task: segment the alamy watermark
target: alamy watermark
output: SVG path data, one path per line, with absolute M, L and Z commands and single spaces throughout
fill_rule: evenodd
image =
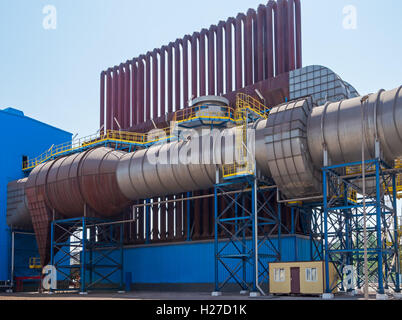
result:
M 42 11 L 43 15 L 45 15 L 42 22 L 42 25 L 45 30 L 55 30 L 57 27 L 57 10 L 55 6 L 53 5 L 47 5 L 43 7 Z
M 343 28 L 346 30 L 356 30 L 357 28 L 357 18 L 358 20 L 357 10 L 356 6 L 352 5 L 348 5 L 343 8 L 343 17 L 344 15 L 343 22 Z
M 242 127 L 238 127 L 222 131 L 218 129 L 205 129 L 201 130 L 189 129 L 182 131 L 179 136 L 179 141 L 175 143 L 166 144 L 167 136 L 166 131 L 157 129 L 148 133 L 148 138 L 151 134 L 153 139 L 159 141 L 156 145 L 160 145 L 160 148 L 149 150 L 146 154 L 148 162 L 153 165 L 197 165 L 201 164 L 208 165 L 219 165 L 242 164 L 255 160 L 255 130 L 250 128 L 245 132 Z M 174 133 L 174 127 L 170 130 Z

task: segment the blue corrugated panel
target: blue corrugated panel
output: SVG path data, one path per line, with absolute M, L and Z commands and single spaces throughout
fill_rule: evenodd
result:
M 71 140 L 72 134 L 27 117 L 17 110 L 13 109 L 5 110 L 0 110 L 1 146 L 0 169 L 1 167 L 0 178 L 0 281 L 9 280 L 10 276 L 10 231 L 6 224 L 6 204 L 7 186 L 8 182 L 24 177 L 22 170 L 22 160 L 24 155 L 33 158 L 37 156 L 48 149 L 51 145 L 63 143 Z M 15 257 L 22 261 L 26 261 L 26 257 Z M 33 252 L 27 252 L 26 255 L 31 255 Z
M 162 283 L 166 284 L 183 283 L 214 283 L 214 242 L 192 243 L 188 243 L 161 245 L 156 245 L 128 248 L 124 249 L 124 272 L 132 272 L 132 283 L 145 284 L 155 284 Z M 308 238 L 291 236 L 282 238 L 282 247 L 281 251 L 282 261 L 306 261 L 310 260 L 310 243 Z M 266 253 L 271 254 L 275 252 L 267 245 L 260 248 L 260 253 Z M 225 254 L 233 254 L 237 252 L 232 245 L 225 249 Z M 252 266 L 247 266 L 247 279 L 251 281 L 252 275 Z M 228 274 L 221 267 L 220 272 L 222 279 Z M 271 239 L 273 245 L 277 246 L 277 238 Z M 112 280 L 118 282 L 117 274 Z M 247 242 L 247 246 L 251 249 L 251 242 Z M 297 243 L 297 255 L 295 249 L 295 243 Z M 234 263 L 228 263 L 233 267 Z M 271 259 L 266 262 L 274 260 Z

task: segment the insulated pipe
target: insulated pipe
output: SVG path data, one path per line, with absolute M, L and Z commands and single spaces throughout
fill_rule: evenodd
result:
M 104 130 L 105 122 L 105 72 L 103 71 L 101 72 L 100 81 L 100 125 L 99 130 Z
M 289 70 L 294 70 L 296 66 L 295 50 L 295 16 L 294 12 L 295 8 L 295 0 L 288 0 L 288 31 L 289 61 Z
M 258 27 L 259 27 L 258 22 L 257 12 L 254 10 L 252 11 L 254 12 L 252 25 L 253 35 L 252 51 L 253 55 L 253 75 L 252 79 L 253 83 L 257 83 L 258 81 L 257 80 L 259 71 L 258 62 L 258 46 L 257 48 L 258 42 L 258 34 L 263 32 L 263 30 L 259 30 Z M 263 23 L 262 26 L 264 25 Z
M 166 112 L 166 56 L 167 48 L 168 47 L 164 46 L 161 48 L 160 55 L 160 116 L 164 116 Z
M 253 47 L 252 49 L 253 43 L 253 18 L 255 15 L 255 10 L 250 9 L 247 14 L 245 21 L 244 30 L 244 64 L 245 82 L 245 86 L 250 86 L 253 82 Z
M 112 128 L 113 130 L 118 127 L 117 126 L 115 119 L 119 118 L 118 117 L 118 103 L 119 83 L 118 68 L 116 65 L 113 70 L 113 106 L 112 111 L 113 109 L 112 118 Z
M 173 112 L 173 55 L 174 43 L 170 42 L 168 46 L 168 52 L 167 50 L 168 56 L 168 69 L 167 88 L 167 102 L 168 112 L 171 113 Z
M 236 22 L 236 20 L 232 17 L 227 20 L 225 27 L 225 47 L 226 69 L 226 93 L 232 92 L 233 90 L 233 50 L 232 33 L 232 29 Z
M 296 37 L 296 67 L 297 69 L 302 68 L 302 47 L 301 18 L 301 9 L 300 0 L 295 0 L 295 11 Z
M 287 0 L 283 0 L 282 7 L 283 5 L 283 12 L 282 10 L 283 15 L 282 20 L 283 41 L 284 65 L 284 72 L 288 72 L 290 70 L 289 65 L 289 54 L 290 50 L 289 43 L 290 42 L 289 35 L 289 29 L 288 20 L 289 22 L 288 15 L 288 4 Z
M 237 90 L 242 88 L 243 86 L 243 82 L 242 49 L 242 23 L 245 19 L 245 15 L 243 14 L 239 14 L 236 18 L 235 29 L 235 84 L 236 82 L 235 89 Z
M 255 51 L 257 56 L 256 71 L 256 82 L 260 82 L 260 81 L 264 80 L 264 30 L 266 27 L 265 19 L 266 15 L 266 6 L 262 5 L 260 5 L 257 12 L 257 31 L 255 47 Z
M 152 117 L 156 119 L 159 115 L 158 112 L 158 54 L 159 50 L 155 49 L 152 53 L 152 91 L 153 99 L 152 97 L 153 107 Z
M 130 120 L 131 100 L 131 91 L 130 93 L 131 87 L 131 78 L 130 61 L 127 61 L 125 65 L 125 94 L 124 115 L 124 128 L 126 129 L 130 127 Z
M 113 104 L 112 97 L 112 70 L 110 69 L 108 69 L 107 74 L 107 90 L 106 105 L 107 103 L 106 110 L 106 128 L 104 129 L 108 130 L 112 129 L 112 102 Z
M 186 107 L 189 106 L 189 70 L 188 49 L 188 45 L 191 40 L 191 36 L 187 35 L 183 38 L 183 45 L 182 43 L 183 51 L 183 80 L 183 99 L 184 105 L 182 105 Z
M 120 64 L 119 68 L 118 85 L 118 111 L 116 119 L 117 119 L 118 124 L 118 128 L 125 129 L 123 128 L 124 124 L 124 115 L 123 111 L 124 103 L 124 94 L 125 88 L 124 90 L 125 80 L 124 65 Z
M 137 83 L 138 81 L 137 90 L 137 115 L 136 124 L 140 124 L 144 122 L 144 80 L 145 82 L 144 75 L 144 61 L 145 57 L 146 56 L 142 55 L 138 58 L 138 74 Z
M 278 22 L 277 5 L 275 1 L 271 0 L 268 4 L 266 14 L 266 40 L 265 44 L 266 60 L 266 67 L 265 69 L 266 75 L 265 79 L 270 79 L 274 77 L 274 76 L 278 74 L 278 55 L 277 26 Z M 275 20 L 275 27 L 272 26 Z M 275 53 L 275 63 L 274 60 L 274 51 Z M 273 14 L 275 19 L 273 21 Z M 274 31 L 276 36 L 274 37 Z
M 191 83 L 192 90 L 191 88 L 192 98 L 193 99 L 198 97 L 198 39 L 200 38 L 200 34 L 195 32 L 192 36 L 191 41 L 191 75 L 192 79 Z
M 138 103 L 137 96 L 138 96 L 137 92 L 138 80 L 138 76 L 137 59 L 133 59 L 131 62 L 132 70 L 132 97 L 131 118 L 131 122 L 130 126 L 134 126 L 137 122 L 137 114 L 138 106 L 137 101 Z
M 285 31 L 283 27 L 284 13 L 284 6 L 283 4 L 284 0 L 278 0 L 277 3 L 277 30 L 275 31 L 275 35 L 276 43 L 275 43 L 278 47 L 277 53 L 276 57 L 278 66 L 276 74 L 281 74 L 285 72 L 285 64 L 284 47 Z
M 175 111 L 180 110 L 182 105 L 181 98 L 181 54 L 180 45 L 182 44 L 182 40 L 178 38 L 174 44 L 175 60 Z
M 207 34 L 208 40 L 208 95 L 214 95 L 216 94 L 215 87 L 215 33 L 217 29 L 216 25 L 212 25 L 209 30 Z
M 146 75 L 145 79 L 146 87 L 145 96 L 146 102 L 146 106 L 145 111 L 146 109 L 145 117 L 146 115 L 145 120 L 147 121 L 151 119 L 151 57 L 152 53 L 148 52 L 146 55 Z
M 225 93 L 224 90 L 224 73 L 223 52 L 223 34 L 226 23 L 224 21 L 220 21 L 217 28 L 216 33 L 216 52 L 217 84 L 217 90 L 216 94 L 218 95 L 222 95 Z
M 208 33 L 208 29 L 203 29 L 200 34 L 199 55 L 199 78 L 200 76 L 199 84 L 200 88 L 199 91 L 199 95 L 201 96 L 205 96 L 206 94 L 206 37 Z
M 321 167 L 323 162 L 323 151 L 325 145 L 332 164 L 336 164 L 348 162 L 355 162 L 361 160 L 361 148 L 362 134 L 361 125 L 362 121 L 361 102 L 361 97 L 328 104 L 313 109 L 308 125 L 308 146 L 314 163 L 317 167 Z M 365 117 L 364 121 L 365 131 L 365 153 L 368 158 L 376 158 L 375 143 L 377 139 L 381 146 L 381 150 L 385 159 L 391 164 L 393 160 L 399 158 L 402 152 L 402 86 L 393 90 L 389 91 L 380 90 L 378 93 L 370 95 L 368 100 L 363 104 Z

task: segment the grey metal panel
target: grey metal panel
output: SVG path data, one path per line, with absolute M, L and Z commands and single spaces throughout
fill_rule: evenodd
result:
M 6 222 L 9 227 L 16 228 L 24 230 L 32 230 L 33 227 L 31 217 L 29 212 L 27 198 L 25 192 L 25 185 L 27 181 L 27 178 L 9 182 L 7 188 L 7 207 Z
M 293 198 L 312 195 L 320 193 L 321 189 L 320 178 L 319 172 L 313 167 L 309 152 L 307 148 L 307 121 L 311 108 L 306 99 L 282 105 L 277 107 L 272 110 L 268 119 L 267 124 L 266 136 L 265 140 L 268 154 L 267 159 L 272 177 L 279 188 L 288 198 Z

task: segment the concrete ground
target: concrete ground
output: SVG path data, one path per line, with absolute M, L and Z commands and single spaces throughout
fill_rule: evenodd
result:
M 113 293 L 102 293 L 94 292 L 87 295 L 71 294 L 64 294 L 60 293 L 51 295 L 49 294 L 27 293 L 0 293 L 0 300 L 179 300 L 203 300 L 201 301 L 237 300 L 249 301 L 256 300 L 269 300 L 273 301 L 278 300 L 322 300 L 321 297 L 303 297 L 281 296 L 269 296 L 253 298 L 231 293 L 224 294 L 219 297 L 212 297 L 211 293 L 205 292 L 152 292 L 145 292 Z M 336 295 L 334 300 L 351 300 L 364 300 L 362 295 L 353 297 L 341 294 L 340 295 Z M 372 295 L 370 300 L 375 300 L 375 295 Z M 393 300 L 393 298 L 390 294 L 389 300 Z

